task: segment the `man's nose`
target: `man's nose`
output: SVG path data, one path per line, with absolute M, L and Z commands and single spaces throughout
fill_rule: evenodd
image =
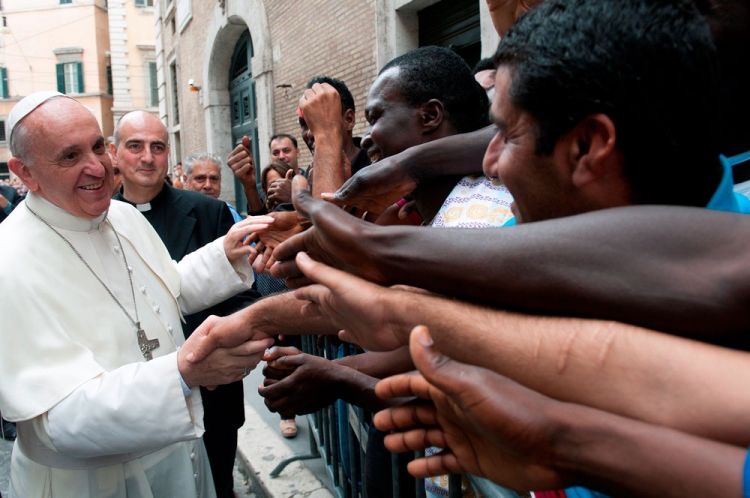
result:
M 369 127 L 364 136 L 361 140 L 361 141 L 360 145 L 363 150 L 366 150 L 373 146 L 374 143 L 371 137 Z

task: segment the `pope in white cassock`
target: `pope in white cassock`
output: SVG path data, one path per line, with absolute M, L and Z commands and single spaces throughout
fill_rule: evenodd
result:
M 187 360 L 203 336 L 194 333 L 186 343 L 181 328 L 181 313 L 192 313 L 222 301 L 253 284 L 253 274 L 242 239 L 253 231 L 265 228 L 271 219 L 258 217 L 236 224 L 228 235 L 175 263 L 151 226 L 133 207 L 110 199 L 113 172 L 102 133 L 93 114 L 76 101 L 53 91 L 28 95 L 15 106 L 8 119 L 12 157 L 8 166 L 31 190 L 24 205 L 19 205 L 0 227 L 0 317 L 0 409 L 6 419 L 17 422 L 18 434 L 11 463 L 11 496 L 22 498 L 51 497 L 167 497 L 214 496 L 211 474 L 201 443 L 203 412 L 198 385 L 217 385 L 239 380 L 257 364 L 270 339 L 254 340 L 232 349 L 218 349 L 200 363 Z

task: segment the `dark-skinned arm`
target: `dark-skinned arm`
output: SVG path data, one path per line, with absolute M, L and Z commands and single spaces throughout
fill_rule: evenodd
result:
M 744 338 L 750 326 L 750 314 L 746 312 L 750 296 L 750 217 L 695 208 L 640 206 L 603 210 L 581 215 L 499 229 L 480 230 L 375 226 L 349 216 L 330 204 L 312 199 L 301 190 L 295 190 L 297 211 L 312 221 L 314 227 L 280 245 L 273 254 L 277 263 L 272 271 L 276 277 L 290 277 L 289 286 L 304 285 L 293 257 L 304 250 L 316 260 L 381 284 L 406 284 L 471 301 L 520 310 L 611 319 L 717 343 Z
M 350 404 L 364 408 L 370 411 L 376 411 L 402 403 L 408 400 L 399 398 L 386 400 L 379 398 L 375 393 L 375 386 L 380 379 L 363 373 L 355 368 L 346 366 L 340 362 L 305 354 L 295 348 L 276 347 L 265 353 L 264 360 L 268 362 L 263 372 L 265 378 L 263 386 L 259 387 L 259 394 L 266 399 L 265 404 L 271 411 L 287 414 L 305 415 L 321 409 L 340 399 Z M 394 364 L 389 357 L 395 355 L 388 353 L 379 353 L 376 359 L 387 364 Z M 400 373 L 413 369 L 413 365 L 410 360 L 408 368 L 390 368 L 391 371 Z M 402 352 L 398 351 L 395 357 L 397 362 L 403 363 Z M 365 354 L 351 357 L 356 358 L 369 355 Z
M 343 331 L 341 338 L 373 350 L 391 350 L 406 344 L 413 326 L 420 324 L 429 326 L 435 345 L 457 360 L 490 369 L 553 398 L 585 405 L 656 424 L 668 426 L 700 436 L 745 446 L 750 444 L 750 395 L 744 395 L 744 387 L 750 380 L 750 354 L 610 321 L 523 315 L 485 308 L 432 295 L 382 287 L 315 262 L 300 253 L 297 264 L 318 284 L 295 290 L 296 297 L 312 301 L 303 311 L 309 316 L 324 315 Z
M 409 148 L 398 154 L 380 160 L 374 164 L 362 169 L 345 182 L 338 191 L 320 189 L 321 197 L 338 205 L 356 206 L 363 211 L 379 214 L 395 203 L 415 190 L 422 180 L 445 176 L 474 174 L 482 172 L 482 161 L 488 145 L 497 131 L 495 127 L 490 126 L 474 132 L 447 137 Z
M 574 404 L 559 402 L 541 395 L 489 370 L 455 361 L 441 354 L 432 342 L 426 327 L 416 327 L 410 341 L 413 359 L 421 375 L 404 375 L 388 378 L 377 385 L 376 392 L 385 398 L 413 395 L 431 402 L 396 407 L 377 414 L 373 422 L 382 431 L 397 430 L 385 438 L 385 447 L 396 452 L 419 450 L 431 445 L 447 449 L 437 455 L 415 460 L 407 468 L 416 477 L 463 472 L 484 476 L 499 484 L 519 491 L 557 489 L 580 484 L 616 496 L 682 497 L 687 496 L 743 496 L 743 468 L 747 452 L 746 448 L 724 444 Z

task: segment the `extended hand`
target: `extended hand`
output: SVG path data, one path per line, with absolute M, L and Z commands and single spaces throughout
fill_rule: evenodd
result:
M 263 385 L 257 389 L 259 393 L 265 399 L 265 403 L 270 411 L 288 415 L 302 415 L 312 413 L 329 405 L 339 398 L 337 372 L 348 367 L 339 366 L 327 359 L 302 353 L 295 348 L 274 348 L 265 354 L 268 362 L 263 371 L 265 377 Z
M 274 222 L 274 218 L 269 216 L 258 216 L 254 217 L 249 217 L 233 225 L 228 232 L 224 239 L 224 249 L 228 260 L 234 265 L 239 262 L 244 257 L 248 257 L 252 252 L 252 248 L 243 242 L 244 239 L 252 234 L 265 230 Z
M 411 331 L 410 346 L 412 357 L 421 375 L 401 375 L 388 378 L 377 384 L 376 393 L 384 399 L 405 396 L 416 396 L 433 404 L 415 403 L 380 411 L 373 420 L 380 431 L 398 431 L 385 438 L 386 447 L 393 452 L 413 451 L 431 446 L 446 448 L 440 454 L 412 461 L 408 466 L 409 474 L 420 477 L 450 473 L 470 473 L 482 476 L 507 487 L 522 491 L 561 488 L 563 484 L 562 476 L 554 467 L 555 435 L 559 427 L 552 415 L 564 405 L 543 396 L 489 370 L 457 362 L 441 354 L 434 345 L 426 327 L 420 326 Z
M 192 363 L 197 363 L 202 361 L 215 350 L 221 348 L 233 348 L 239 346 L 248 341 L 271 340 L 266 347 L 270 347 L 273 341 L 271 337 L 253 328 L 252 320 L 253 306 L 250 306 L 226 317 L 209 317 L 192 333 L 179 352 L 181 357 Z
M 311 221 L 314 226 L 295 236 L 283 243 L 274 251 L 273 256 L 277 262 L 272 269 L 272 274 L 278 278 L 287 278 L 287 285 L 293 289 L 309 282 L 306 278 L 300 278 L 300 272 L 294 258 L 297 253 L 305 251 L 313 258 L 326 264 L 361 276 L 373 282 L 384 282 L 385 278 L 378 270 L 372 256 L 366 236 L 375 226 L 360 220 L 329 203 L 313 199 L 307 188 L 307 181 L 303 178 L 299 177 L 294 179 L 294 204 L 299 215 Z
M 398 155 L 391 157 L 385 158 L 360 170 L 345 182 L 337 192 L 320 194 L 322 198 L 340 206 L 355 206 L 361 210 L 379 215 L 402 198 L 412 193 L 418 185 L 418 180 L 410 175 L 398 162 Z
M 301 309 L 303 316 L 324 316 L 335 326 L 343 329 L 338 336 L 344 341 L 354 343 L 366 349 L 388 351 L 395 349 L 407 343 L 408 332 L 391 320 L 390 304 L 407 297 L 408 292 L 388 289 L 316 262 L 309 258 L 306 253 L 299 253 L 297 257 L 297 264 L 307 277 L 318 284 L 295 290 L 296 299 L 312 301 Z
M 254 263 L 254 268 L 257 273 L 262 273 L 266 268 L 270 268 L 275 262 L 272 256 L 273 252 L 277 246 L 286 240 L 299 233 L 310 226 L 308 220 L 298 215 L 296 211 L 281 211 L 270 213 L 266 216 L 274 219 L 273 223 L 264 230 L 256 232 L 247 239 L 246 243 L 258 242 L 254 248 L 259 258 Z
M 243 136 L 240 144 L 233 150 L 228 159 L 228 165 L 238 179 L 242 184 L 244 188 L 256 188 L 256 169 L 250 147 L 251 145 L 248 136 Z
M 199 385 L 204 386 L 214 386 L 226 384 L 242 379 L 247 368 L 253 369 L 260 361 L 266 348 L 270 347 L 274 341 L 270 338 L 262 338 L 258 340 L 248 340 L 233 347 L 220 347 L 212 351 L 199 361 L 188 361 L 187 358 L 204 337 L 202 334 L 196 335 L 197 329 L 187 340 L 185 344 L 178 352 L 178 368 L 186 384 L 191 388 Z M 211 316 L 201 325 L 210 328 L 218 323 L 220 319 L 215 316 Z

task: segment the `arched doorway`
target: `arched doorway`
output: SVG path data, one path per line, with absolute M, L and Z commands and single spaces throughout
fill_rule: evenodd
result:
M 257 183 L 260 184 L 260 175 L 259 150 L 257 120 L 257 108 L 255 88 L 255 82 L 252 77 L 251 62 L 253 54 L 252 42 L 249 31 L 245 29 L 236 44 L 230 67 L 229 82 L 232 141 L 233 148 L 239 144 L 245 135 L 250 138 L 252 151 L 256 166 L 256 175 Z M 245 213 L 247 208 L 247 201 L 241 183 L 235 177 L 235 203 L 238 211 Z

